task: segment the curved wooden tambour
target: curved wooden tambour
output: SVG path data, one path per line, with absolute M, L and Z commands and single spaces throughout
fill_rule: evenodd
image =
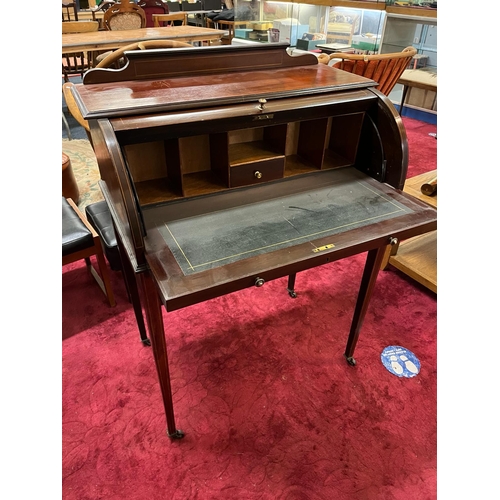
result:
M 115 229 L 119 232 L 120 238 L 127 252 L 134 270 L 138 270 L 145 265 L 144 254 L 144 227 L 141 217 L 141 212 L 136 199 L 135 190 L 130 177 L 123 154 L 109 121 L 104 120 L 90 122 L 94 150 L 99 167 L 102 184 L 101 188 L 109 197 L 108 203 L 116 224 Z
M 371 148 L 366 147 L 357 149 L 356 167 L 381 182 L 385 182 L 397 189 L 403 189 L 408 167 L 408 142 L 405 127 L 399 114 L 387 96 L 376 90 L 370 90 L 379 97 L 376 107 L 372 107 L 368 112 L 364 124 L 360 141 L 364 144 L 372 144 Z

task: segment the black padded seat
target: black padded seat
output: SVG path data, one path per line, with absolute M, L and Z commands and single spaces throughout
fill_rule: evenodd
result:
M 93 236 L 90 230 L 85 225 L 66 199 L 67 198 L 62 197 L 62 256 L 66 256 L 86 249 L 93 246 Z
M 105 260 L 100 237 L 71 198 L 66 199 L 63 195 L 62 198 L 62 266 L 84 259 L 87 269 L 94 278 L 101 289 L 107 298 L 109 305 L 113 307 L 116 303 L 114 297 Z M 97 265 L 99 272 L 93 267 L 90 258 L 94 256 L 97 260 Z
M 122 268 L 121 260 L 111 216 L 106 200 L 87 205 L 85 211 L 87 219 L 97 232 L 101 238 L 104 248 L 104 252 L 112 270 L 121 272 Z
M 112 270 L 117 271 L 121 271 L 124 279 L 129 299 L 133 306 L 142 343 L 145 345 L 151 345 L 147 336 L 138 287 L 134 269 L 128 268 L 124 268 L 112 219 L 107 202 L 104 200 L 86 206 L 85 213 L 88 221 L 100 237 L 102 243 L 104 248 L 104 253 Z

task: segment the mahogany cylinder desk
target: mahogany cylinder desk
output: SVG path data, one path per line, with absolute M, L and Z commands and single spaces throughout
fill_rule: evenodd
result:
M 386 247 L 399 241 L 437 229 L 436 210 L 402 192 L 407 172 L 408 152 L 406 133 L 400 117 L 388 98 L 376 90 L 372 80 L 318 63 L 314 54 L 291 56 L 285 43 L 134 51 L 126 53 L 128 63 L 121 69 L 92 69 L 85 74 L 82 84 L 74 85 L 74 96 L 89 125 L 101 176 L 101 189 L 110 209 L 121 251 L 141 288 L 149 332 L 165 410 L 168 437 L 179 438 L 185 434 L 175 425 L 162 307 L 168 312 L 245 288 L 264 286 L 267 281 L 289 276 L 289 293 L 293 298 L 295 275 L 301 271 L 365 252 L 367 256 L 344 355 L 350 365 L 355 365 L 354 351 Z

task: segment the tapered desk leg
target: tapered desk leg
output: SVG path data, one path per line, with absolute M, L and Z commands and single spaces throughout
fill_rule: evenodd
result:
M 292 273 L 294 274 L 290 274 L 288 278 L 288 285 L 287 290 L 290 296 L 290 297 L 295 298 L 297 297 L 297 295 L 294 289 L 296 277 L 296 273 Z
M 149 272 L 145 272 L 140 274 L 144 291 L 146 316 L 158 376 L 163 400 L 167 423 L 167 433 L 170 438 L 178 439 L 184 437 L 184 433 L 180 430 L 176 429 L 174 413 L 168 361 L 164 327 L 161 305 L 156 287 Z
M 369 251 L 367 257 L 359 291 L 350 331 L 346 347 L 345 356 L 349 364 L 354 366 L 356 362 L 353 356 L 361 328 L 370 300 L 387 246 L 382 247 Z

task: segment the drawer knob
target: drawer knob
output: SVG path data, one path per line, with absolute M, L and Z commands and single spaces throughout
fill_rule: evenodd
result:
M 265 281 L 264 279 L 257 277 L 255 280 L 255 286 L 258 287 L 262 287 L 264 285 Z
M 257 170 L 257 171 L 254 172 L 254 177 L 258 179 L 261 179 L 262 178 L 262 174 L 261 172 Z

